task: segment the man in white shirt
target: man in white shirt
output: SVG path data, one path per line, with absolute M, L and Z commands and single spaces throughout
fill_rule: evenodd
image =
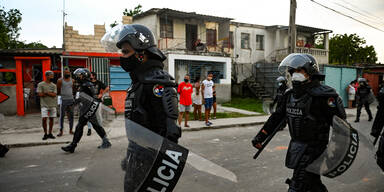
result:
M 210 126 L 213 124 L 209 121 L 208 121 L 210 114 L 211 109 L 213 104 L 213 90 L 214 82 L 212 81 L 213 75 L 212 73 L 209 73 L 207 77 L 207 79 L 202 82 L 202 87 L 201 92 L 202 90 L 203 101 L 205 108 L 205 122 L 206 126 Z

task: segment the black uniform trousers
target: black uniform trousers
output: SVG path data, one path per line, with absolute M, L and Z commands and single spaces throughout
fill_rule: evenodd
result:
M 80 141 L 83 134 L 83 129 L 89 120 L 90 122 L 97 133 L 101 138 L 104 138 L 106 134 L 105 130 L 104 129 L 99 123 L 95 113 L 93 116 L 88 119 L 82 116 L 80 117 L 77 125 L 76 126 L 73 141 L 74 142 L 71 142 L 76 144 Z
M 359 120 L 360 118 L 361 110 L 364 104 L 365 109 L 368 114 L 370 119 L 372 118 L 372 114 L 369 107 L 370 104 L 369 104 L 367 99 L 363 99 L 359 101 L 357 108 L 356 120 Z

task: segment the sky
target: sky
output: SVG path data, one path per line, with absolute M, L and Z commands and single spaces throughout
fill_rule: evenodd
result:
M 233 18 L 234 21 L 264 25 L 289 25 L 289 12 L 290 0 L 239 0 L 233 1 L 211 0 L 195 0 L 191 1 L 169 0 L 93 0 L 65 0 L 66 22 L 81 34 L 93 34 L 93 24 L 105 24 L 108 31 L 109 25 L 115 21 L 121 22 L 122 11 L 126 8 L 130 9 L 139 4 L 143 6 L 142 10 L 145 11 L 154 8 L 168 8 L 183 11 L 209 15 Z M 355 33 L 366 40 L 367 45 L 373 45 L 378 55 L 378 62 L 384 63 L 384 0 L 314 0 L 320 3 L 372 25 L 375 26 L 381 30 L 374 29 L 368 26 L 336 13 L 322 7 L 309 0 L 297 0 L 296 20 L 296 24 L 332 30 L 334 34 L 351 34 Z M 55 46 L 60 48 L 62 44 L 63 8 L 63 0 L 0 0 L 0 5 L 7 10 L 13 8 L 19 9 L 23 15 L 22 16 L 20 39 L 27 42 L 33 42 L 38 41 L 50 47 Z M 351 9 L 359 13 L 348 10 Z

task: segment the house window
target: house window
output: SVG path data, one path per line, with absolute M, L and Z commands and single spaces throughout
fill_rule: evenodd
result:
M 264 50 L 264 35 L 256 35 L 256 49 L 259 50 Z
M 206 32 L 206 38 L 207 46 L 216 46 L 217 42 L 216 35 L 216 29 L 207 29 Z
M 231 31 L 229 32 L 229 36 L 228 38 L 224 40 L 223 44 L 225 48 L 229 48 L 227 47 L 232 48 L 234 47 L 233 38 L 233 32 Z
M 173 38 L 173 20 L 166 18 L 160 18 L 160 37 L 163 38 Z
M 249 33 L 241 33 L 241 48 L 244 49 L 250 49 L 250 40 L 249 42 L 250 37 Z

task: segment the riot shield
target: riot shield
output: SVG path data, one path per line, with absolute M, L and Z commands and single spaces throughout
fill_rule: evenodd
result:
M 137 192 L 146 191 L 155 192 L 160 191 L 165 192 L 169 192 L 173 190 L 184 168 L 188 154 L 188 150 L 181 146 L 172 142 L 142 126 L 130 120 L 126 119 L 125 123 L 126 127 L 126 132 L 128 140 L 124 139 L 120 139 L 116 141 L 111 149 L 97 151 L 95 155 L 81 177 L 78 182 L 78 186 L 89 191 L 128 191 Z
M 374 157 L 373 146 L 369 140 L 362 134 L 341 118 L 334 116 L 332 128 L 330 134 L 330 139 L 326 150 L 315 160 L 308 166 L 306 170 L 329 178 L 333 178 L 344 183 L 353 183 L 370 179 L 374 175 L 377 170 Z
M 95 99 L 88 95 L 82 92 L 79 94 L 80 108 L 80 116 L 83 116 L 88 119 L 94 115 L 97 111 L 99 107 L 100 103 L 95 100 Z

